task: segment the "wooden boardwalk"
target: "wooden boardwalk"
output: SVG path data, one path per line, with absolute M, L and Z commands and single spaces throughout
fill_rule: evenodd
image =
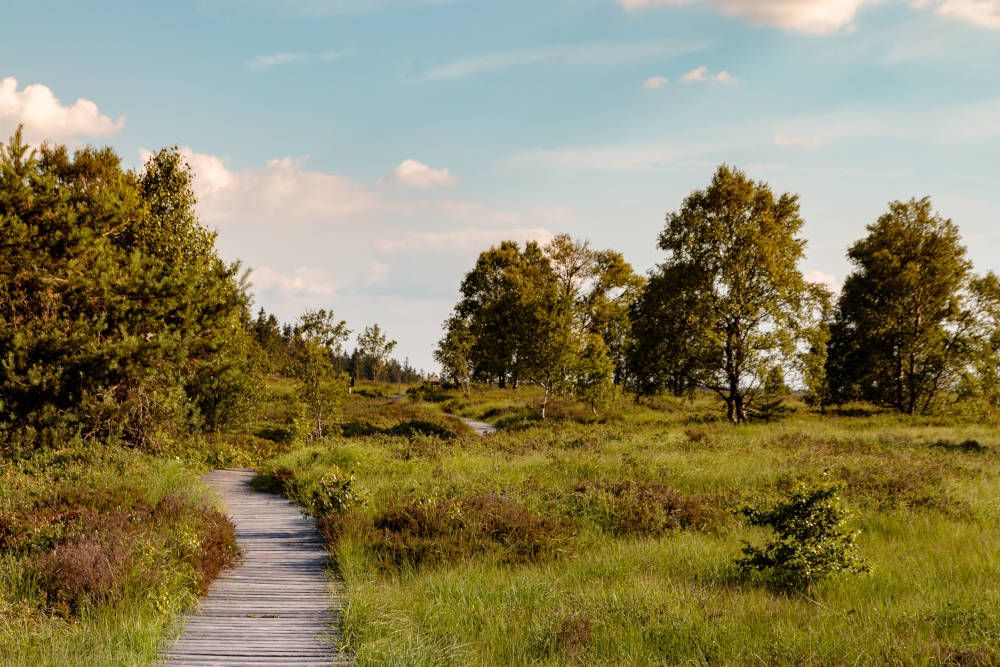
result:
M 353 660 L 336 649 L 338 617 L 342 600 L 332 594 L 332 583 L 327 574 L 328 555 L 312 519 L 304 517 L 292 503 L 276 495 L 255 492 L 248 486 L 255 472 L 244 468 L 208 472 L 205 480 L 222 495 L 228 513 L 236 527 L 237 540 L 242 552 L 242 562 L 238 567 L 222 572 L 194 612 L 186 618 L 181 636 L 162 652 L 162 664 L 172 667 L 244 666 L 256 667 L 349 665 Z

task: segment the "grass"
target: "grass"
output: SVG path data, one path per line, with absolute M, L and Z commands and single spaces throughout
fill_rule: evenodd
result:
M 556 420 L 538 421 L 532 391 L 486 391 L 469 396 L 429 391 L 402 405 L 364 396 L 347 404 L 347 422 L 362 420 L 376 429 L 344 429 L 345 434 L 277 456 L 261 475 L 305 498 L 332 471 L 350 482 L 351 503 L 320 518 L 348 590 L 343 632 L 362 665 L 537 664 L 925 664 L 1000 665 L 1000 433 L 995 426 L 941 417 L 916 419 L 875 412 L 856 417 L 812 414 L 802 409 L 781 422 L 733 427 L 718 420 L 714 402 L 661 400 L 654 409 L 625 402 L 595 421 L 584 407 L 567 403 L 555 407 Z M 784 594 L 738 574 L 733 564 L 744 541 L 759 543 L 766 534 L 744 524 L 734 511 L 744 504 L 768 504 L 798 480 L 842 479 L 863 557 L 873 565 L 872 574 L 835 577 L 801 593 Z M 504 428 L 482 441 L 456 427 L 414 435 L 399 425 L 416 421 L 448 425 L 449 413 L 493 421 Z
M 259 466 L 258 486 L 285 494 L 317 515 L 347 589 L 342 635 L 361 665 L 625 664 L 848 665 L 998 665 L 1000 660 L 1000 434 L 995 424 L 954 416 L 910 418 L 861 407 L 823 416 L 795 404 L 794 414 L 772 422 L 733 427 L 719 420 L 719 406 L 707 399 L 617 403 L 595 418 L 586 406 L 557 401 L 540 421 L 535 390 L 476 390 L 472 394 L 411 388 L 404 400 L 391 400 L 400 388 L 364 383 L 347 401 L 334 435 L 308 444 L 294 424 L 300 413 L 293 382 L 271 379 L 271 399 L 247 433 L 212 436 L 146 453 L 110 446 L 73 446 L 0 463 L 0 663 L 7 665 L 146 665 L 155 661 L 158 645 L 215 574 L 233 558 L 231 529 L 198 479 L 207 467 Z M 870 574 L 833 577 L 805 591 L 782 594 L 734 566 L 744 542 L 760 544 L 768 534 L 745 524 L 736 510 L 769 504 L 800 481 L 841 480 L 863 558 L 874 567 Z M 483 440 L 462 424 L 459 416 L 485 420 L 501 429 Z
M 0 653 L 2 665 L 146 665 L 155 661 L 159 642 L 171 632 L 178 613 L 191 606 L 219 570 L 234 561 L 237 554 L 233 529 L 200 482 L 197 469 L 179 461 L 112 446 L 91 445 L 41 452 L 28 459 L 0 461 Z

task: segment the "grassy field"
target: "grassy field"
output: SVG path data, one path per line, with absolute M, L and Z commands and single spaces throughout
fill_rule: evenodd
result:
M 158 644 L 180 612 L 191 605 L 220 569 L 234 560 L 236 553 L 234 530 L 201 484 L 197 467 L 166 456 L 156 457 L 118 447 L 93 446 L 43 452 L 27 459 L 0 462 L 0 665 L 149 665 L 156 657 Z
M 361 384 L 347 401 L 335 435 L 307 443 L 293 382 L 271 379 L 269 401 L 248 433 L 210 436 L 150 454 L 112 446 L 73 446 L 0 463 L 0 665 L 145 665 L 154 662 L 158 644 L 219 569 L 234 559 L 232 530 L 198 479 L 205 469 L 235 465 L 260 467 L 259 487 L 284 493 L 318 516 L 348 591 L 343 637 L 362 665 L 627 664 L 804 664 L 997 665 L 1000 657 L 1000 434 L 995 423 L 947 418 L 911 418 L 861 409 L 854 416 L 820 415 L 801 406 L 782 420 L 736 427 L 720 421 L 720 406 L 709 400 L 660 399 L 643 407 L 624 400 L 597 419 L 584 406 L 556 402 L 547 421 L 538 420 L 534 390 L 412 391 L 395 401 L 399 386 Z M 737 509 L 768 505 L 800 481 L 844 481 L 842 495 L 871 574 L 837 576 L 798 593 L 773 590 L 762 578 L 742 576 L 734 564 L 745 541 L 760 545 L 768 533 L 746 525 Z M 483 440 L 461 423 L 459 415 L 489 421 L 501 431 Z
M 995 425 L 879 414 L 821 416 L 802 409 L 780 422 L 733 427 L 718 420 L 718 404 L 664 400 L 649 408 L 623 403 L 600 421 L 578 406 L 559 405 L 544 424 L 534 417 L 532 391 L 483 391 L 469 398 L 438 392 L 391 403 L 370 390 L 348 402 L 341 435 L 282 454 L 266 465 L 259 484 L 285 493 L 319 514 L 351 600 L 343 623 L 346 640 L 362 665 L 519 664 L 929 664 L 993 665 L 1000 663 L 1000 436 Z M 745 505 L 767 505 L 800 480 L 839 480 L 871 574 L 837 576 L 801 593 L 782 593 L 738 573 L 734 565 L 744 540 L 759 544 L 767 534 L 745 524 L 735 511 Z M 447 412 L 491 421 L 503 427 L 497 435 L 480 440 Z

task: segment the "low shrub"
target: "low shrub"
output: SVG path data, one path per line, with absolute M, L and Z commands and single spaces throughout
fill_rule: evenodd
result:
M 583 513 L 590 516 L 602 529 L 614 535 L 660 536 L 672 530 L 684 528 L 704 529 L 718 524 L 722 516 L 716 505 L 704 497 L 683 494 L 662 483 L 635 479 L 618 480 L 579 484 L 574 492 Z
M 855 542 L 858 533 L 848 531 L 845 526 L 848 515 L 836 495 L 843 485 L 832 483 L 811 485 L 799 484 L 784 498 L 767 510 L 745 508 L 740 511 L 752 525 L 770 527 L 777 536 L 760 548 L 745 543 L 742 557 L 736 561 L 741 573 L 748 574 L 757 571 L 766 573 L 769 584 L 784 590 L 808 589 L 820 580 L 839 572 L 868 572 L 871 568 L 858 556 Z
M 565 521 L 532 512 L 513 499 L 503 495 L 485 493 L 459 498 L 411 498 L 393 501 L 376 515 L 365 531 L 364 539 L 379 565 L 386 569 L 395 570 L 446 561 L 452 561 L 479 554 L 493 554 L 502 562 L 510 564 L 536 562 L 565 550 L 569 543 L 570 527 Z M 334 533 L 344 528 L 328 525 L 327 530 Z

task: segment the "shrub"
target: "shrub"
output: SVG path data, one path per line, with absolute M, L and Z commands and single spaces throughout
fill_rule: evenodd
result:
M 355 478 L 353 474 L 346 474 L 338 466 L 332 466 L 332 468 L 321 476 L 316 485 L 309 489 L 302 499 L 303 503 L 309 512 L 315 516 L 321 516 L 331 513 L 340 513 L 353 506 L 359 504 L 361 500 L 354 486 Z
M 606 530 L 616 535 L 659 536 L 671 530 L 686 528 L 704 529 L 717 523 L 720 517 L 717 509 L 703 498 L 682 494 L 662 483 L 637 480 L 620 480 L 598 484 L 583 484 L 575 490 L 583 496 L 583 501 L 591 504 L 597 513 L 598 523 Z
M 757 570 L 767 573 L 772 584 L 781 589 L 792 590 L 807 588 L 830 575 L 840 572 L 867 572 L 870 568 L 857 554 L 855 541 L 858 533 L 849 532 L 845 527 L 848 514 L 836 496 L 842 486 L 838 484 L 827 484 L 808 485 L 800 483 L 783 499 L 765 511 L 745 507 L 741 512 L 752 525 L 771 527 L 777 536 L 760 549 L 745 542 L 742 557 L 736 561 L 744 575 Z
M 391 503 L 375 517 L 367 532 L 366 541 L 383 567 L 394 570 L 406 566 L 414 567 L 429 563 L 457 560 L 471 555 L 493 553 L 507 564 L 536 562 L 563 549 L 568 541 L 568 526 L 558 519 L 534 513 L 508 496 L 486 493 L 451 499 L 431 498 L 398 500 Z

